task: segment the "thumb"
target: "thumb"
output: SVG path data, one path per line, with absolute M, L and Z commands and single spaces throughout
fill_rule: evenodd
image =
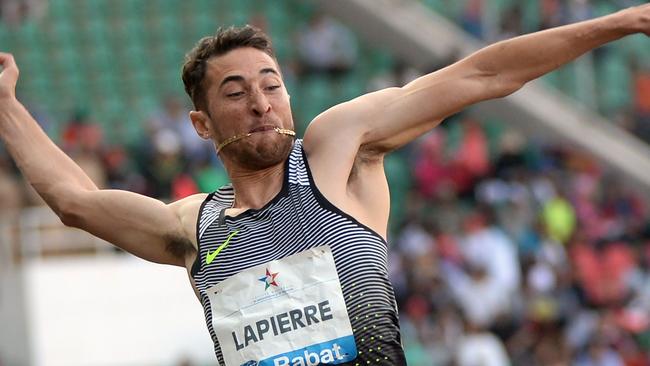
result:
M 8 88 L 13 91 L 15 87 L 19 74 L 18 68 L 12 55 L 7 53 L 0 52 L 0 66 L 2 67 L 2 71 L 0 73 L 0 89 Z

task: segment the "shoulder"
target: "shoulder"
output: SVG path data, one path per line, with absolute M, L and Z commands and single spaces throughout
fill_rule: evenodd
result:
M 196 235 L 196 228 L 199 212 L 202 204 L 210 194 L 202 193 L 189 196 L 169 204 L 168 206 L 176 216 L 180 222 L 183 229 L 183 233 L 186 239 L 190 241 L 195 249 L 197 248 Z
M 376 122 L 384 116 L 388 107 L 393 104 L 405 94 L 403 88 L 392 87 L 362 95 L 353 99 L 334 106 L 323 112 L 312 120 L 304 133 L 304 148 L 307 153 L 319 153 L 323 150 L 329 151 L 347 147 L 354 149 L 355 154 L 376 126 Z
M 197 211 L 201 204 L 205 201 L 209 194 L 205 193 L 198 193 L 200 194 L 195 194 L 173 202 L 167 205 L 171 210 L 178 214 L 180 214 L 195 207 L 196 207 Z
M 352 106 L 357 103 L 350 101 L 335 106 L 321 113 L 310 122 L 305 131 L 303 142 L 303 147 L 308 154 L 324 149 L 328 149 L 336 146 L 337 142 L 343 139 L 348 139 L 355 135 L 354 130 L 359 124 L 351 123 L 355 118 L 355 112 Z

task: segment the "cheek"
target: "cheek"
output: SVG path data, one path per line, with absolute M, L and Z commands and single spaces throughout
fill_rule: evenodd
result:
M 214 110 L 213 118 L 212 118 L 214 130 L 227 134 L 231 134 L 241 123 L 245 116 L 245 110 L 235 105 L 225 105 Z
M 278 114 L 287 115 L 291 115 L 291 109 L 288 94 L 286 97 L 280 98 L 277 99 L 274 104 L 275 109 Z

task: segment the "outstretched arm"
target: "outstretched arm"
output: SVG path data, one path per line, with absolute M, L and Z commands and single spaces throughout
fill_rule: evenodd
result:
M 80 228 L 114 244 L 142 258 L 155 262 L 185 266 L 185 255 L 194 249 L 183 229 L 178 212 L 182 203 L 168 206 L 159 201 L 129 192 L 110 190 L 100 190 L 79 167 L 52 142 L 22 105 L 15 97 L 15 87 L 19 72 L 11 54 L 0 53 L 0 65 L 3 69 L 0 73 L 0 138 L 27 180 L 61 219 L 64 224 Z
M 309 126 L 304 137 L 304 146 L 315 181 L 325 196 L 336 205 L 379 233 L 385 233 L 389 207 L 388 188 L 383 170 L 383 156 L 435 127 L 445 118 L 473 104 L 484 100 L 506 96 L 516 91 L 526 83 L 567 63 L 594 48 L 633 33 L 650 33 L 650 4 L 631 8 L 600 18 L 517 37 L 488 46 L 450 66 L 417 79 L 401 88 L 391 88 L 368 94 L 329 109 L 317 117 Z
M 350 102 L 334 107 L 317 118 L 309 132 L 316 140 L 327 139 L 333 130 L 343 130 L 345 135 L 357 137 L 357 141 L 362 150 L 381 153 L 393 150 L 432 128 L 445 118 L 472 104 L 485 100 L 506 96 L 516 91 L 528 82 L 560 67 L 592 49 L 630 34 L 637 33 L 650 34 L 650 4 L 626 9 L 604 17 L 538 32 L 499 42 L 482 49 L 454 64 L 436 72 L 421 77 L 401 88 L 391 88 L 360 97 Z M 333 129 L 332 124 L 340 124 Z

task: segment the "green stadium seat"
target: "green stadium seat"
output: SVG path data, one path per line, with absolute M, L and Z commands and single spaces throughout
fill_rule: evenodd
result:
M 220 187 L 228 183 L 229 179 L 226 173 L 223 168 L 218 169 L 211 166 L 207 166 L 196 173 L 193 177 L 197 184 L 199 188 L 202 192 L 209 192 L 214 191 L 216 187 Z
M 370 70 L 370 74 L 377 74 L 389 72 L 393 69 L 394 65 L 394 59 L 390 53 L 384 50 L 378 50 L 374 50 L 368 51 L 371 56 L 369 59 L 370 63 L 367 65 L 369 68 L 364 70 Z
M 522 5 L 522 12 L 524 31 L 527 33 L 534 31 L 540 28 L 541 24 L 540 4 L 538 0 L 525 0 Z
M 108 42 L 111 31 L 110 27 L 104 19 L 88 19 L 84 24 L 84 30 L 80 36 L 81 40 L 81 45 L 87 49 L 91 49 L 104 44 Z
M 606 55 L 607 60 L 603 65 L 602 69 L 603 75 L 602 85 L 607 87 L 599 87 L 601 99 L 600 102 L 606 114 L 610 114 L 624 107 L 629 106 L 632 102 L 631 88 L 632 78 L 627 60 L 623 54 L 613 52 Z
M 183 87 L 179 75 L 185 52 L 202 36 L 212 34 L 220 26 L 248 23 L 254 15 L 263 15 L 267 20 L 278 58 L 282 61 L 291 60 L 293 50 L 292 37 L 298 26 L 296 19 L 307 20 L 316 9 L 315 4 L 294 0 L 277 1 L 251 0 L 236 1 L 216 0 L 50 0 L 46 16 L 41 20 L 28 22 L 17 29 L 7 29 L 0 24 L 0 47 L 15 52 L 22 69 L 21 92 L 27 93 L 54 114 L 55 123 L 67 119 L 71 108 L 77 107 L 79 103 L 91 104 L 95 119 L 126 124 L 135 137 L 141 130 L 141 120 L 159 105 L 159 100 L 165 93 L 182 91 Z M 297 121 L 309 121 L 317 114 L 338 101 L 351 98 L 363 92 L 368 73 L 360 73 L 335 83 L 325 78 L 313 78 L 304 82 L 287 80 Z M 384 69 L 392 66 L 390 54 L 373 54 L 369 63 L 372 69 Z
M 334 87 L 337 92 L 337 102 L 342 102 L 350 100 L 355 98 L 363 94 L 366 90 L 365 83 L 365 79 L 361 77 L 359 73 L 351 72 L 340 80 L 340 82 L 336 83 Z
M 10 36 L 13 40 L 13 45 L 16 50 L 21 49 L 27 49 L 33 47 L 36 45 L 43 45 L 45 37 L 42 32 L 42 30 L 36 22 L 27 22 L 23 24 L 15 31 L 10 31 Z
M 130 39 L 129 42 L 124 45 L 120 49 L 122 57 L 121 63 L 128 68 L 142 67 L 140 66 L 149 61 L 147 53 L 148 49 L 144 43 L 140 43 L 134 39 Z
M 79 29 L 69 22 L 56 22 L 51 24 L 50 31 L 50 36 L 55 38 L 60 42 L 74 42 L 77 38 L 78 32 L 79 34 Z
M 315 13 L 319 11 L 318 5 L 312 2 L 298 1 L 290 1 L 292 2 L 287 2 L 285 7 L 288 13 L 291 13 L 293 18 L 308 19 Z
M 182 26 L 177 17 L 172 14 L 166 14 L 156 18 L 157 30 L 159 32 L 167 37 L 173 37 L 173 39 L 179 37 L 182 30 Z
M 110 44 L 106 42 L 102 42 L 97 44 L 92 50 L 85 50 L 84 57 L 90 61 L 95 67 L 101 70 L 105 70 L 114 69 L 116 63 L 114 51 Z
M 449 8 L 444 0 L 423 0 L 422 2 L 427 6 L 436 12 L 442 15 L 450 17 L 448 16 L 452 15 L 447 12 L 449 12 Z
M 593 4 L 594 12 L 594 16 L 602 16 L 608 14 L 610 14 L 618 10 L 616 4 L 615 6 L 614 2 L 608 1 L 594 1 Z
M 56 0 L 52 1 L 47 2 L 48 7 L 47 12 L 52 19 L 56 19 L 57 23 L 60 22 L 65 23 L 69 19 L 75 8 L 75 7 L 70 0 Z
M 115 8 L 116 15 L 120 19 L 142 23 L 146 15 L 149 10 L 148 6 L 151 6 L 151 2 L 146 0 L 131 0 L 127 1 L 113 1 Z
M 192 42 L 196 42 L 199 38 L 204 36 L 215 32 L 217 27 L 217 23 L 213 17 L 207 12 L 202 12 L 192 17 L 192 22 L 191 26 L 193 29 L 193 38 Z
M 110 19 L 115 13 L 115 7 L 122 3 L 127 4 L 139 2 L 133 0 L 123 1 L 101 0 L 88 0 L 86 1 L 78 1 L 76 6 L 83 10 L 81 13 L 85 16 L 91 19 Z
M 308 123 L 319 114 L 334 104 L 334 99 L 332 93 L 332 86 L 326 77 L 312 76 L 302 81 L 301 85 L 299 86 L 300 90 L 299 104 L 293 104 L 300 109 L 299 113 L 300 121 L 304 124 L 300 127 L 305 128 Z
M 264 14 L 268 20 L 273 35 L 280 37 L 290 36 L 290 30 L 292 27 L 293 22 L 290 17 L 291 16 L 285 7 L 279 6 L 275 3 L 269 2 L 265 8 L 263 15 Z M 293 26 L 296 27 L 295 23 Z
M 650 65 L 650 47 L 648 47 L 648 38 L 644 35 L 639 34 L 639 35 L 630 36 L 620 41 L 621 45 L 623 48 L 622 52 L 624 52 L 627 58 L 633 60 L 637 60 L 638 63 L 642 65 Z
M 163 14 L 169 16 L 178 15 L 182 1 L 180 0 L 157 0 L 155 3 L 156 9 L 157 7 L 158 14 Z
M 390 200 L 390 217 L 392 218 L 390 231 L 395 231 L 400 224 L 405 216 L 405 204 L 410 189 L 412 185 L 411 173 L 409 169 L 410 165 L 403 154 L 397 153 L 387 155 L 384 161 L 384 168 L 387 180 L 390 186 L 391 195 Z
M 88 80 L 89 86 L 87 90 L 90 95 L 92 106 L 103 106 L 105 111 L 111 111 L 118 108 L 116 106 L 123 108 L 127 96 L 120 90 L 114 78 L 110 75 L 99 75 L 98 77 Z M 105 119 L 102 115 L 97 118 Z

